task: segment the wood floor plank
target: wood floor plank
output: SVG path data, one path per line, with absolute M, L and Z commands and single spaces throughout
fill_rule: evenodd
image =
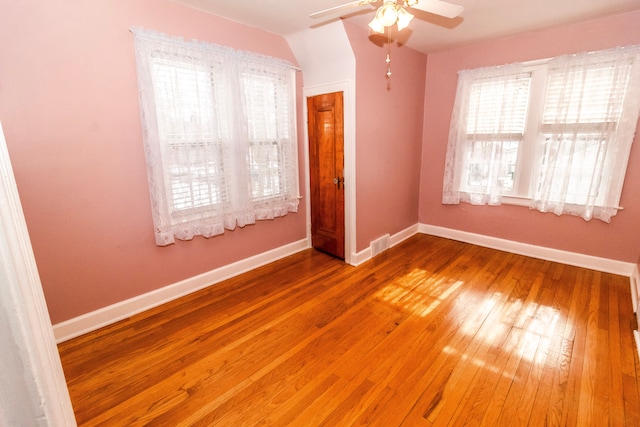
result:
M 634 322 L 628 278 L 565 265 L 430 236 L 417 235 L 356 268 L 327 255 L 309 249 L 59 345 L 59 350 L 79 426 L 334 426 L 541 425 L 640 425 L 639 361 L 632 333 Z
M 462 424 L 458 420 L 466 418 L 469 413 L 483 398 L 487 398 L 486 394 L 480 393 L 482 389 L 480 385 L 487 373 L 491 372 L 496 358 L 496 347 L 503 345 L 506 335 L 500 323 L 510 309 L 507 303 L 508 295 L 499 293 L 494 295 L 487 301 L 491 306 L 485 304 L 484 308 L 490 310 L 483 323 L 474 336 L 474 345 L 469 345 L 466 350 L 465 359 L 455 367 L 461 370 L 457 382 L 455 377 L 450 379 L 448 386 L 457 391 L 448 397 L 450 401 L 448 405 L 442 405 L 437 414 L 433 419 L 435 425 Z M 464 424 L 479 423 L 481 418 L 477 417 L 467 418 Z M 435 416 L 435 410 L 431 412 Z
M 588 318 L 588 311 L 590 287 L 584 284 L 584 276 L 585 272 L 581 270 L 576 270 L 573 283 L 574 289 L 571 306 L 569 310 L 569 318 L 565 334 L 566 338 L 572 340 L 571 353 L 569 364 L 569 371 L 562 411 L 561 425 L 577 425 L 579 402 L 579 396 L 581 388 L 582 376 L 586 342 L 586 333 Z
M 556 382 L 563 373 L 562 358 L 564 353 L 565 341 L 560 332 L 564 330 L 566 325 L 566 317 L 562 316 L 561 312 L 554 303 L 558 297 L 559 288 L 553 280 L 545 280 L 539 303 L 539 314 L 542 318 L 543 332 L 547 355 L 545 361 L 539 363 L 537 367 L 538 387 L 527 425 L 534 426 L 557 425 L 558 418 L 554 418 L 553 411 L 553 405 L 551 400 Z
M 424 376 L 426 382 L 419 377 L 418 400 L 414 403 L 408 398 L 410 412 L 407 421 L 419 416 L 427 419 L 431 422 L 436 418 L 442 406 L 443 400 L 450 402 L 449 395 L 445 393 L 447 386 L 450 391 L 460 376 L 456 375 L 452 385 L 449 384 L 455 369 L 462 358 L 468 358 L 466 352 L 469 344 L 473 342 L 473 337 L 486 317 L 486 313 L 478 310 L 484 300 L 484 295 L 488 291 L 487 282 L 481 278 L 486 277 L 481 269 L 479 273 L 471 276 L 469 281 L 473 286 L 470 290 L 477 287 L 479 292 L 468 292 L 466 302 L 460 309 L 447 311 L 447 315 L 453 315 L 451 335 L 444 336 L 444 341 L 435 343 L 428 355 L 431 369 Z M 489 268 L 495 264 L 500 266 L 501 274 L 507 274 L 516 264 L 510 263 L 503 265 L 495 261 L 484 265 Z M 513 257 L 507 257 L 511 262 Z
M 620 356 L 621 352 L 621 343 L 620 339 L 621 333 L 620 314 L 616 288 L 613 286 L 607 286 L 603 292 L 608 292 L 608 325 L 603 325 L 604 334 L 608 332 L 608 353 L 606 356 L 610 362 L 610 370 L 606 373 L 611 381 L 609 394 L 610 402 L 610 407 L 609 411 L 611 415 L 610 424 L 613 427 L 625 425 L 624 416 L 624 395 L 622 377 L 615 373 L 622 372 Z
M 490 366 L 491 357 L 490 352 L 493 346 L 502 344 L 504 339 L 500 333 L 500 322 L 510 308 L 507 302 L 509 297 L 503 293 L 498 293 L 486 300 L 479 312 L 487 311 L 487 316 L 475 334 L 473 342 L 466 348 L 464 360 L 455 367 L 459 369 L 460 375 L 451 378 L 448 385 L 455 390 L 460 390 L 450 396 L 450 404 L 441 406 L 436 418 L 434 418 L 434 425 L 447 425 L 450 421 L 454 421 L 465 412 L 464 405 L 471 399 L 476 399 L 470 395 L 470 391 L 479 379 L 478 372 L 486 365 Z M 467 393 L 462 394 L 466 387 Z M 431 414 L 436 415 L 434 410 Z

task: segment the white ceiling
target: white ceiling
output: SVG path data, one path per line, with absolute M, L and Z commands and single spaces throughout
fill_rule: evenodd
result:
M 415 17 L 408 28 L 398 35 L 397 40 L 416 50 L 427 53 L 436 50 L 473 41 L 535 30 L 561 24 L 591 19 L 632 10 L 640 10 L 640 0 L 450 0 L 450 2 L 464 6 L 465 10 L 458 18 L 448 19 L 417 10 L 411 10 Z M 340 18 L 340 13 L 317 19 L 309 18 L 311 13 L 347 3 L 353 0 L 172 0 L 180 3 L 284 36 L 330 22 Z M 355 6 L 340 10 L 343 19 L 365 27 L 372 18 L 375 6 Z

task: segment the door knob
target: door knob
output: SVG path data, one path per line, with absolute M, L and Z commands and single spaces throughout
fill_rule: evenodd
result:
M 336 178 L 333 179 L 333 183 L 338 186 L 338 189 L 340 189 L 341 178 L 336 177 Z

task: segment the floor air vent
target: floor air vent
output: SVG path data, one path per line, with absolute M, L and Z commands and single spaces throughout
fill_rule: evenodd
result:
M 371 242 L 370 246 L 371 248 L 372 258 L 384 251 L 388 249 L 390 244 L 390 238 L 389 234 L 387 234 Z

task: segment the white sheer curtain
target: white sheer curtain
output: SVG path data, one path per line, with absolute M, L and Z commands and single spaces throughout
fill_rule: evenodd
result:
M 188 41 L 133 27 L 144 143 L 156 241 L 157 245 L 169 245 L 177 239 L 188 240 L 197 234 L 206 237 L 222 234 L 225 230 L 254 223 L 258 219 L 269 219 L 297 211 L 299 194 L 295 118 L 295 71 L 291 64 L 282 60 L 197 41 Z
M 544 212 L 567 213 L 580 216 L 587 220 L 595 218 L 608 222 L 617 212 L 629 155 L 637 123 L 640 104 L 640 75 L 639 46 L 631 46 L 596 52 L 559 57 L 549 61 L 547 94 L 541 127 L 544 142 L 544 146 L 532 199 L 532 207 Z
M 274 66 L 274 59 L 246 52 L 238 52 L 241 74 L 241 91 L 244 95 L 244 102 L 247 120 L 247 132 L 250 185 L 250 194 L 252 214 L 257 220 L 270 219 L 284 215 L 292 211 L 297 211 L 299 194 L 294 94 L 295 94 L 295 73 L 290 64 Z
M 530 83 L 530 76 L 524 72 L 521 64 L 460 71 L 448 142 L 443 191 L 443 204 L 456 204 L 462 201 L 477 204 L 497 205 L 501 203 L 503 194 L 513 191 L 514 178 L 518 149 L 523 137 Z
M 640 46 L 626 46 L 602 51 L 569 55 L 529 64 L 515 64 L 460 72 L 448 143 L 443 188 L 443 204 L 463 203 L 499 205 L 505 196 L 528 200 L 531 207 L 544 212 L 578 215 L 587 220 L 594 218 L 609 222 L 619 209 L 620 196 L 640 109 Z

